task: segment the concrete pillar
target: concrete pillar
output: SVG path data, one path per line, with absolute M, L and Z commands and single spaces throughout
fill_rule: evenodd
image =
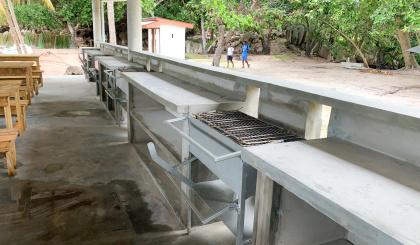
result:
M 95 47 L 99 47 L 99 45 L 102 41 L 103 43 L 102 30 L 102 19 L 101 4 L 101 0 L 92 0 L 92 13 L 93 27 L 94 45 Z
M 315 103 L 313 102 L 309 102 L 308 108 L 307 117 L 305 128 L 305 138 L 309 140 L 310 139 L 318 139 L 321 137 L 322 119 L 322 104 Z
M 141 51 L 142 49 L 142 28 L 141 24 L 142 16 L 141 1 L 139 0 L 127 0 L 127 29 L 128 43 L 128 47 L 129 51 Z M 131 59 L 131 57 L 128 58 Z
M 254 218 L 254 223 L 253 244 L 257 245 L 262 244 L 269 244 L 270 238 L 271 213 L 272 209 L 273 191 L 274 184 L 272 180 L 262 173 L 258 172 L 257 178 L 256 191 L 255 205 Z
M 258 118 L 259 105 L 260 93 L 260 88 L 258 87 L 250 85 L 246 87 L 246 99 L 243 107 L 240 111 L 252 117 Z

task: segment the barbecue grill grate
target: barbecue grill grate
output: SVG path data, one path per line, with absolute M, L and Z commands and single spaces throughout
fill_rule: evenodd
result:
M 277 143 L 303 140 L 299 136 L 287 129 L 272 125 L 247 115 L 238 111 L 231 111 L 223 112 L 217 111 L 219 112 L 211 112 L 199 113 L 195 115 L 195 118 L 206 124 L 210 127 L 215 129 L 224 135 L 230 138 L 241 146 L 250 146 L 271 143 Z

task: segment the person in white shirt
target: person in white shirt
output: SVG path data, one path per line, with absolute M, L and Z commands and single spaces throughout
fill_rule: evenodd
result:
M 232 64 L 232 68 L 234 68 L 233 57 L 234 52 L 234 48 L 233 48 L 230 43 L 229 46 L 227 50 L 227 68 L 229 68 L 229 63 L 231 63 Z

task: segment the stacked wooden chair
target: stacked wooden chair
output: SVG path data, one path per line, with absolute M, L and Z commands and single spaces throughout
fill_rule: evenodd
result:
M 26 129 L 26 111 L 32 100 L 32 97 L 39 94 L 39 88 L 43 86 L 43 81 L 42 72 L 39 60 L 39 56 L 35 55 L 0 55 L 0 115 L 4 120 L 4 127 L 0 129 L 0 154 L 4 154 L 4 163 L 8 170 L 8 175 L 12 177 L 15 173 L 17 159 L 16 158 L 16 141 L 17 137 L 23 134 Z

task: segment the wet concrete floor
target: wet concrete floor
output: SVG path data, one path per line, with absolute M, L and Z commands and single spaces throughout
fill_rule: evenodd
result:
M 59 76 L 45 79 L 45 85 L 28 110 L 28 130 L 17 140 L 17 152 L 18 168 L 16 177 L 7 177 L 7 171 L 3 168 L 0 172 L 0 244 L 194 244 L 233 244 L 233 236 L 222 223 L 218 223 L 205 227 L 195 228 L 189 236 L 182 235 L 183 225 L 160 192 L 152 178 L 149 170 L 131 145 L 127 143 L 127 133 L 125 129 L 116 126 L 95 95 L 94 84 L 85 82 L 83 76 Z

